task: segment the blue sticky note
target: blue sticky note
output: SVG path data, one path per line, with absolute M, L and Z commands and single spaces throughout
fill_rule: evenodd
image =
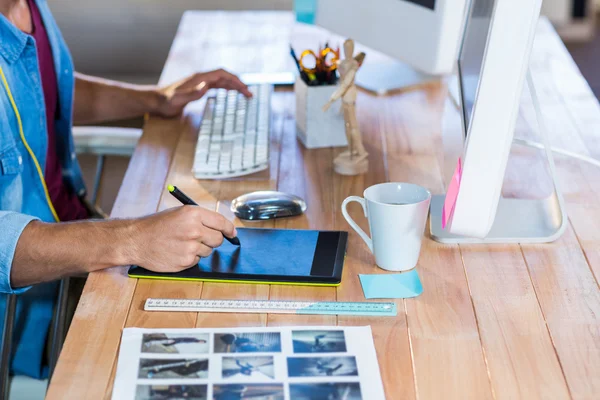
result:
M 317 0 L 294 0 L 294 11 L 296 16 L 296 20 L 303 23 L 310 24 L 315 24 L 315 17 L 317 9 Z
M 368 274 L 370 275 L 359 274 L 360 281 L 363 289 L 364 294 L 366 299 L 381 298 L 409 298 L 418 296 L 424 291 L 416 269 L 407 272 L 394 274 Z

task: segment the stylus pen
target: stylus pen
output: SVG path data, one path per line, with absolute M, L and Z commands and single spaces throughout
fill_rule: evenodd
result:
M 168 185 L 168 192 L 172 195 L 184 205 L 193 205 L 197 206 L 199 205 L 181 191 L 175 186 L 171 185 Z M 241 245 L 239 240 L 237 237 L 229 238 L 224 235 L 222 236 L 229 242 L 234 245 L 239 246 Z

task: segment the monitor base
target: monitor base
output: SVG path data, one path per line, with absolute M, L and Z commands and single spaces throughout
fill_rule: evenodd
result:
M 425 85 L 440 82 L 440 77 L 423 73 L 412 68 L 406 64 L 395 61 L 383 61 L 381 62 L 365 63 L 359 70 L 356 76 L 356 85 L 360 88 L 376 95 L 383 96 L 419 88 Z
M 566 218 L 557 195 L 554 193 L 546 199 L 524 199 L 504 198 L 500 199 L 495 220 L 491 230 L 486 238 L 473 238 L 450 234 L 441 227 L 442 208 L 446 197 L 442 195 L 432 196 L 430 220 L 430 234 L 432 239 L 439 242 L 448 244 L 505 243 L 544 243 L 554 241 L 560 237 L 566 228 Z
M 445 195 L 437 195 L 432 197 L 430 212 L 430 234 L 433 240 L 443 243 L 462 243 L 469 244 L 482 243 L 543 243 L 555 241 L 562 235 L 566 228 L 568 220 L 564 203 L 559 187 L 554 160 L 543 115 L 530 71 L 527 73 L 527 85 L 529 89 L 548 165 L 548 169 L 553 185 L 553 191 L 549 197 L 542 199 L 530 199 L 500 198 L 494 222 L 488 235 L 484 238 L 477 238 L 467 237 L 451 234 L 441 227 L 442 211 L 445 199 Z

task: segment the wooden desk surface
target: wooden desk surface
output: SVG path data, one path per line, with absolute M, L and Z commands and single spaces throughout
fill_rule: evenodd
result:
M 126 268 L 118 268 L 90 275 L 48 393 L 48 399 L 93 399 L 110 397 L 122 327 L 211 327 L 301 325 L 372 325 L 387 399 L 473 399 L 598 398 L 600 389 L 600 169 L 572 159 L 557 156 L 558 174 L 569 212 L 569 225 L 563 237 L 555 243 L 542 245 L 442 245 L 425 238 L 418 268 L 425 290 L 419 298 L 397 301 L 400 312 L 396 319 L 359 317 L 172 313 L 147 313 L 141 308 L 147 297 L 246 299 L 364 300 L 357 273 L 381 273 L 359 236 L 351 231 L 343 282 L 339 288 L 321 288 L 134 280 L 126 277 Z M 309 206 L 305 216 L 258 224 L 265 227 L 350 230 L 340 213 L 340 203 L 348 195 L 360 195 L 365 187 L 384 181 L 408 181 L 426 186 L 434 193 L 443 193 L 441 166 L 441 115 L 447 100 L 445 85 L 441 84 L 383 99 L 362 93 L 358 99 L 359 121 L 370 156 L 370 170 L 365 176 L 343 177 L 332 173 L 332 160 L 340 149 L 305 150 L 295 139 L 293 92 L 277 92 L 273 98 L 271 171 L 239 181 L 196 181 L 190 173 L 202 102 L 191 106 L 182 120 L 149 119 L 114 207 L 113 217 L 138 216 L 177 205 L 165 191 L 166 181 L 176 184 L 202 204 L 233 218 L 228 210 L 229 200 L 242 193 L 260 189 L 278 189 L 305 197 Z M 216 13 L 188 12 L 184 16 L 160 81 L 166 83 L 193 72 L 222 66 L 238 72 L 287 70 L 291 14 L 271 12 Z M 600 108 L 557 35 L 546 21 L 540 23 L 532 65 L 554 145 L 600 159 Z M 505 189 L 506 194 L 528 197 L 546 195 L 549 185 L 537 151 L 516 147 L 508 168 Z M 523 102 L 516 136 L 528 136 L 536 126 L 529 102 Z M 299 32 L 317 42 L 323 32 L 316 29 L 293 27 L 295 44 Z M 365 226 L 358 207 L 352 208 L 353 216 Z

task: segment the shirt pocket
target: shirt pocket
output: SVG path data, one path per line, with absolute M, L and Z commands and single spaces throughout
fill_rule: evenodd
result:
M 21 212 L 23 205 L 23 177 L 24 161 L 17 147 L 13 145 L 0 151 L 0 210 Z
M 23 170 L 23 159 L 21 154 L 15 145 L 0 152 L 0 179 L 3 178 L 9 179 L 15 175 L 20 174 Z

